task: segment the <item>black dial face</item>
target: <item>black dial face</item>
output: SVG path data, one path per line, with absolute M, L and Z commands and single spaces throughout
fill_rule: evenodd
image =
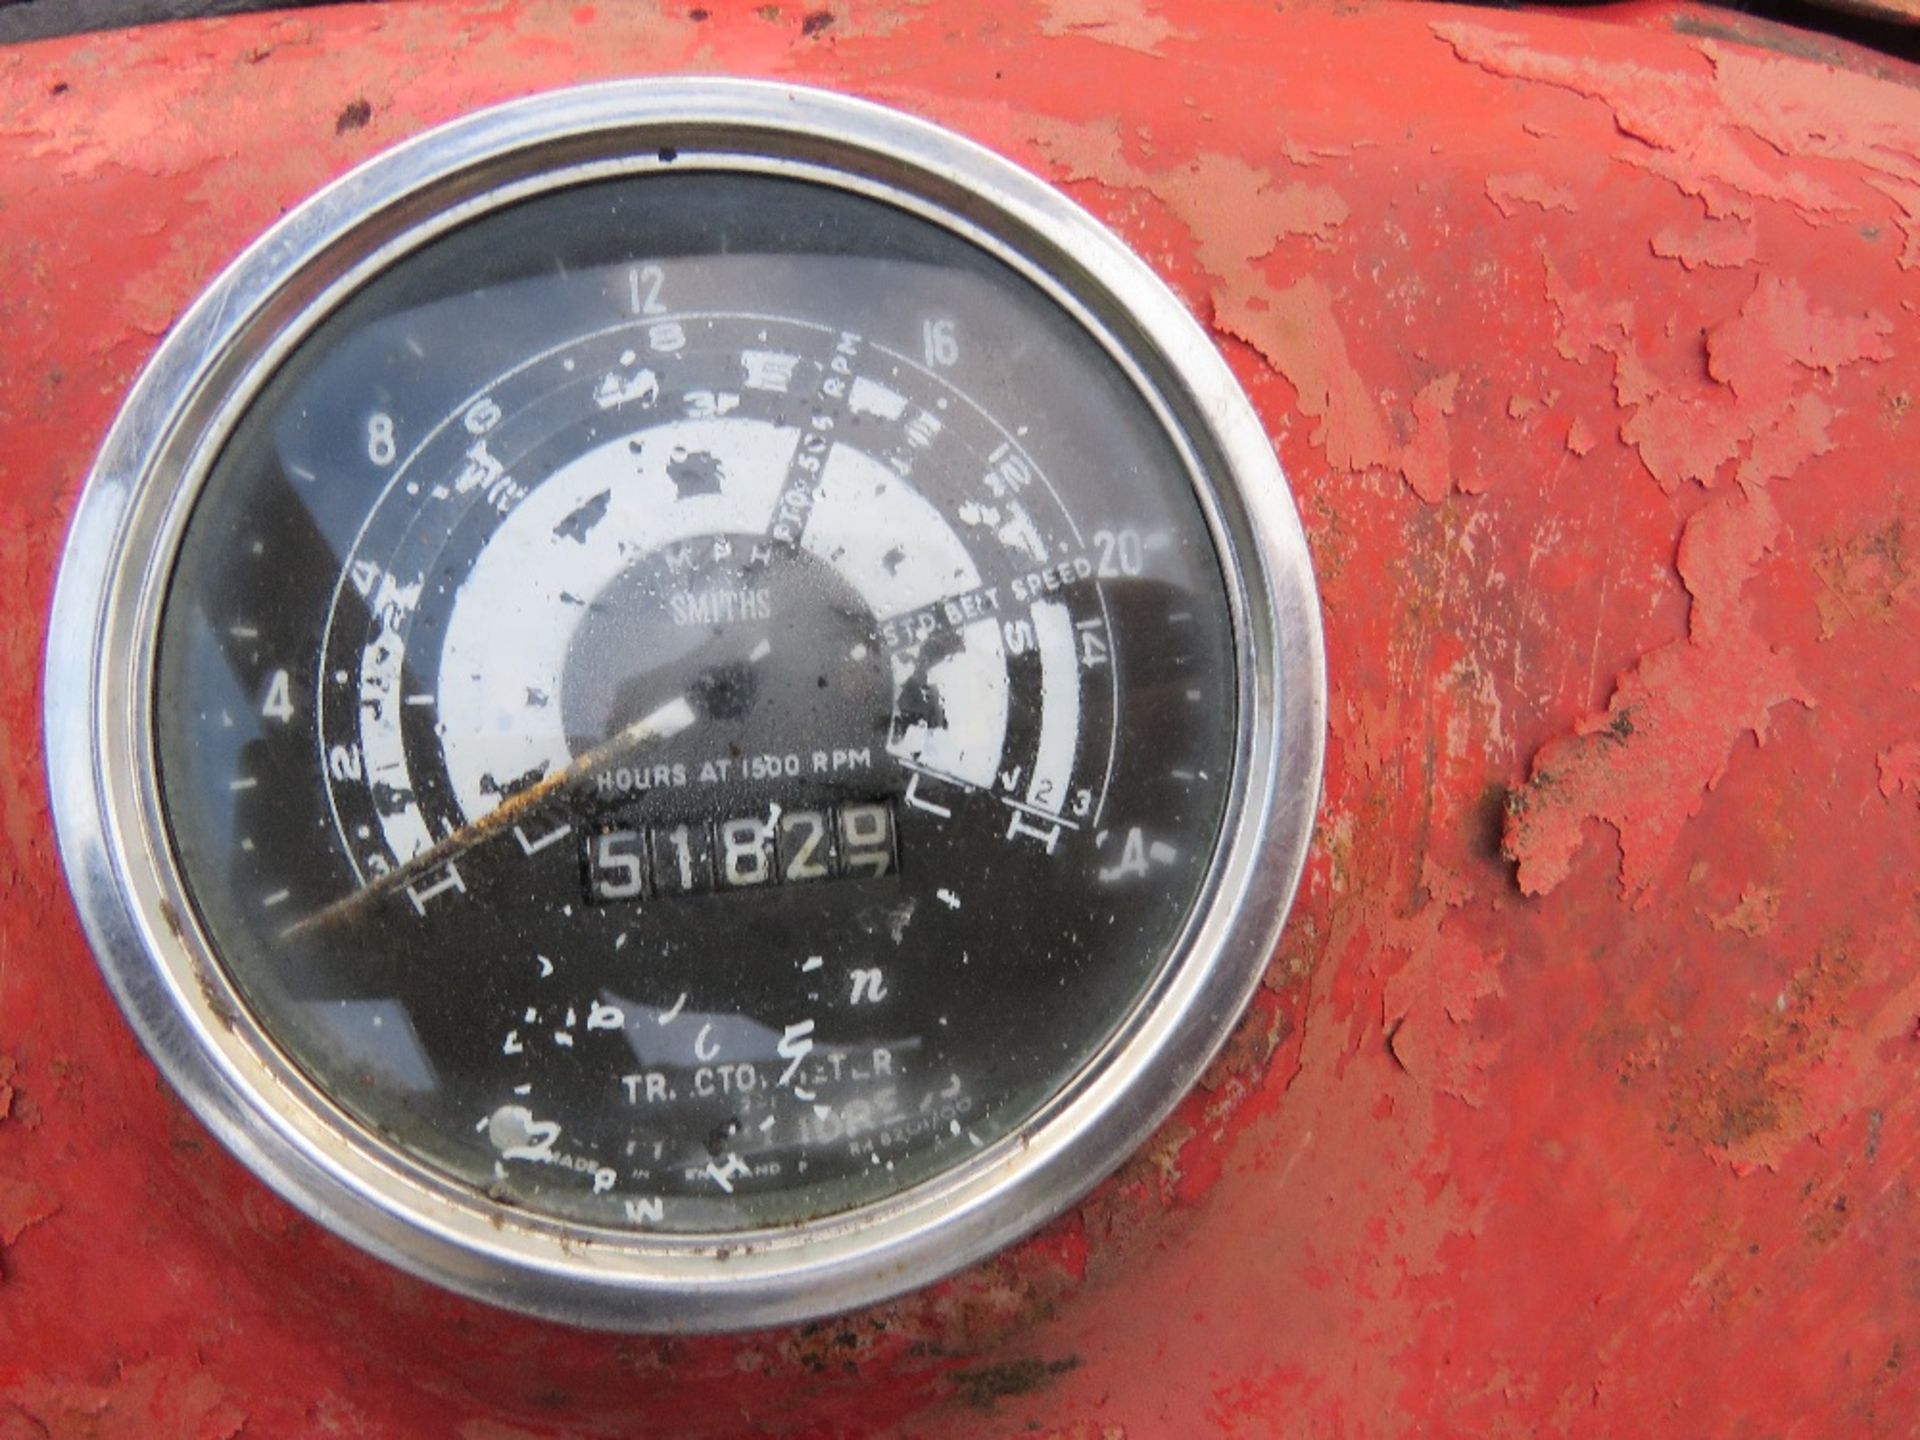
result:
M 187 525 L 161 623 L 156 704 L 161 790 L 177 856 L 207 934 L 262 1029 L 354 1125 L 450 1181 L 527 1212 L 614 1229 L 721 1234 L 847 1212 L 941 1174 L 1031 1122 L 1119 1029 L 1176 951 L 1210 872 L 1234 767 L 1236 667 L 1223 569 L 1186 460 L 1127 371 L 1047 292 L 963 236 L 896 206 L 804 179 L 672 170 L 554 191 L 450 231 L 369 281 L 314 331 L 260 393 L 213 468 Z

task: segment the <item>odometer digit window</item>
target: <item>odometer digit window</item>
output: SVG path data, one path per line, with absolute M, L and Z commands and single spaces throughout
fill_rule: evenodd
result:
M 290 318 L 237 334 L 201 384 L 228 387 L 138 574 L 151 629 L 131 639 L 147 693 L 152 862 L 183 902 L 179 941 L 231 1002 L 242 1047 L 290 1093 L 241 1098 L 325 1180 L 269 1178 L 331 1217 L 325 1186 L 350 1173 L 374 1198 L 376 1246 L 436 1277 L 569 1319 L 706 1327 L 832 1309 L 934 1274 L 1026 1224 L 1031 1186 L 1055 1209 L 1119 1158 L 1220 1040 L 1290 891 L 1304 819 L 1276 853 L 1268 804 L 1280 721 L 1301 729 L 1294 770 L 1317 771 L 1318 657 L 1290 676 L 1276 646 L 1272 540 L 1249 511 L 1287 505 L 1271 457 L 1218 430 L 1221 405 L 1154 336 L 1184 317 L 1085 216 L 961 142 L 847 102 L 707 82 L 534 102 L 438 138 L 385 163 L 277 277 Z M 446 1220 L 505 1281 L 479 1283 L 408 1235 Z M 605 1279 L 515 1278 L 581 1252 L 605 1264 Z

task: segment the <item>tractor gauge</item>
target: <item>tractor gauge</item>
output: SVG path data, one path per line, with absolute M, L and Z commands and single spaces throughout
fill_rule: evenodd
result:
M 1299 524 L 1267 439 L 1227 368 L 1179 303 L 1119 241 L 1050 189 L 962 139 L 868 104 L 765 84 L 696 80 L 599 86 L 524 101 L 441 128 L 352 173 L 277 225 L 190 310 L 136 385 L 85 490 L 61 576 L 48 662 L 49 749 L 63 855 L 92 943 L 122 1005 L 168 1079 L 228 1146 L 294 1205 L 385 1259 L 461 1292 L 564 1321 L 619 1329 L 712 1330 L 798 1320 L 900 1293 L 1009 1242 L 1067 1205 L 1140 1144 L 1218 1049 L 1271 955 L 1301 864 L 1317 795 L 1324 701 L 1317 603 Z

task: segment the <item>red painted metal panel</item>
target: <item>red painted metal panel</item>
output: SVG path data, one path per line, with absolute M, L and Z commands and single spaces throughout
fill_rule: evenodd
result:
M 1915 311 L 1920 295 L 1920 73 L 1704 9 L 1632 7 L 1543 15 L 1426 6 L 961 0 L 707 9 L 426 0 L 80 38 L 0 52 L 0 1436 L 915 1436 L 1912 1435 L 1920 1421 L 1920 525 Z M 841 1322 L 735 1338 L 659 1341 L 573 1333 L 446 1297 L 360 1256 L 266 1195 L 162 1089 L 91 966 L 57 874 L 40 771 L 36 680 L 51 573 L 75 491 L 127 383 L 180 308 L 253 233 L 355 159 L 471 107 L 572 81 L 668 70 L 806 80 L 897 105 L 964 131 L 1060 184 L 1128 236 L 1208 322 L 1269 423 L 1308 526 L 1324 591 L 1334 703 L 1324 815 L 1301 901 L 1263 992 L 1226 1056 L 1145 1153 L 1039 1238 L 928 1292 Z

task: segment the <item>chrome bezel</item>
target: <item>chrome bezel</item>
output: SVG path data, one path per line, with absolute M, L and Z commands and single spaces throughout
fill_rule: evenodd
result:
M 160 1070 L 219 1139 L 282 1197 L 349 1240 L 422 1277 L 483 1300 L 569 1323 L 621 1330 L 706 1331 L 793 1322 L 873 1302 L 928 1282 L 1004 1246 L 1068 1206 L 1145 1141 L 1220 1048 L 1266 969 L 1301 872 L 1317 805 L 1325 718 L 1325 673 L 1317 597 L 1302 528 L 1269 441 L 1228 367 L 1177 298 L 1110 232 L 1058 193 L 989 151 L 916 119 L 848 98 L 754 81 L 683 79 L 597 85 L 519 101 L 436 129 L 360 167 L 293 212 L 235 262 L 180 321 L 133 388 L 86 485 L 68 540 L 52 612 L 45 687 L 48 767 L 62 857 L 86 934 L 121 1005 Z M 168 841 L 153 756 L 153 671 L 160 616 L 185 520 L 226 437 L 292 348 L 372 274 L 457 224 L 537 192 L 665 167 L 771 170 L 878 196 L 946 226 L 1012 264 L 1080 319 L 1124 368 L 1182 451 L 1216 543 L 1233 610 L 1239 725 L 1226 815 L 1211 869 L 1180 943 L 1099 1054 L 1023 1127 L 962 1164 L 886 1200 L 794 1227 L 706 1236 L 640 1234 L 562 1222 L 502 1206 L 411 1159 L 346 1116 L 273 1043 L 244 1005 L 201 927 Z

